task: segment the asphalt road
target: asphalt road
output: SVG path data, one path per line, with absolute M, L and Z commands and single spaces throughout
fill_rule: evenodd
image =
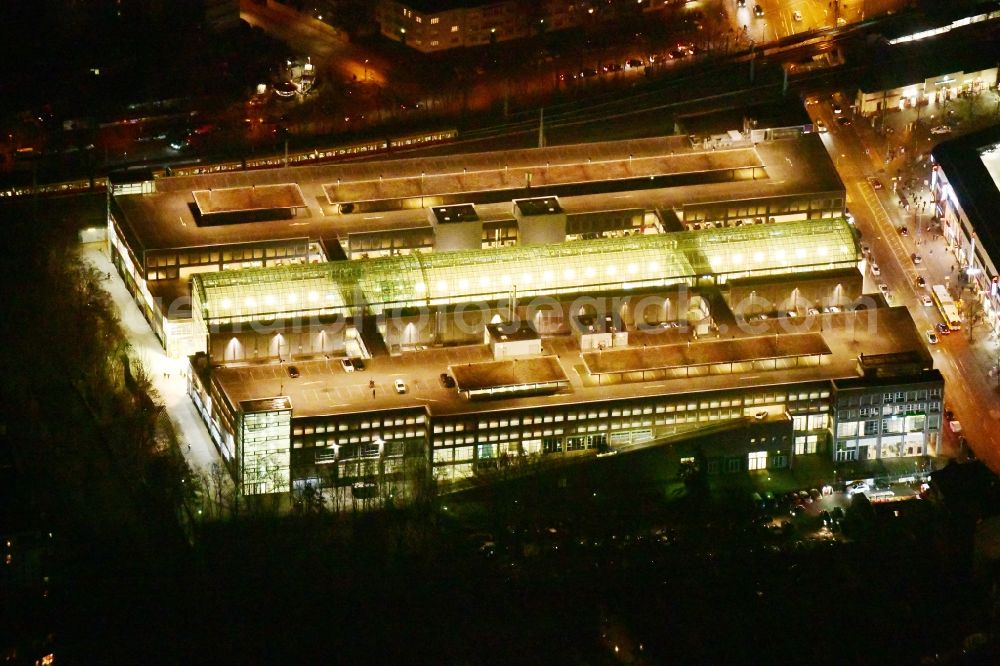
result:
M 836 123 L 829 102 L 809 107 L 811 117 L 824 119 L 830 129 L 824 140 L 847 187 L 849 207 L 881 270 L 877 278 L 865 271 L 865 292 L 877 292 L 879 283 L 888 284 L 892 295 L 891 304 L 908 306 L 919 331 L 932 330 L 941 319 L 936 307 L 923 305 L 919 297 L 927 291 L 916 286 L 916 276 L 923 275 L 928 285 L 945 283 L 955 259 L 946 248 L 943 239 L 934 240 L 932 235 L 924 233 L 919 248 L 912 244 L 917 240 L 915 232 L 905 239 L 897 230 L 905 224 L 914 229 L 913 214 L 901 210 L 895 201 L 890 179 L 883 171 L 872 141 L 864 143 L 854 125 L 843 127 Z M 995 342 L 987 339 L 986 327 L 980 324 L 971 340 L 965 330 L 940 337 L 940 344 L 928 345 L 946 382 L 945 400 L 962 424 L 963 430 L 977 456 L 995 471 L 1000 470 L 1000 438 L 995 434 L 1000 423 L 1000 398 L 997 379 L 989 375 L 989 362 L 983 361 L 994 353 Z M 957 455 L 955 436 L 943 426 L 941 454 L 951 456 Z M 880 178 L 885 187 L 877 192 L 867 179 L 872 176 Z M 923 258 L 919 266 L 913 263 L 910 256 L 918 250 Z

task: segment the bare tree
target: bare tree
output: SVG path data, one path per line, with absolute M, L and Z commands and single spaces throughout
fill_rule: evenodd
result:
M 966 326 L 968 337 L 971 341 L 974 337 L 974 329 L 985 320 L 985 313 L 981 299 L 975 292 L 969 290 L 963 292 L 961 304 Z

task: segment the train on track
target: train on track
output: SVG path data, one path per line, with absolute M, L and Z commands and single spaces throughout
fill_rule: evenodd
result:
M 374 155 L 391 154 L 410 149 L 454 141 L 458 135 L 457 129 L 450 128 L 386 138 L 373 139 L 366 141 L 304 151 L 290 152 L 286 155 L 276 155 L 213 163 L 191 162 L 176 165 L 144 166 L 141 170 L 151 174 L 154 179 L 170 177 L 229 172 L 330 163 Z M 104 191 L 108 185 L 108 176 L 94 178 L 34 185 L 11 186 L 0 189 L 0 199 L 38 195 L 60 195 L 85 193 L 91 191 Z

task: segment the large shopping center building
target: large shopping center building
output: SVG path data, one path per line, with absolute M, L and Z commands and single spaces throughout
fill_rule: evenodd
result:
M 736 133 L 700 138 L 678 137 L 412 160 L 162 179 L 115 195 L 110 203 L 109 241 L 116 264 L 170 354 L 193 356 L 189 391 L 244 494 L 283 492 L 306 485 L 400 493 L 424 476 L 444 486 L 486 474 L 510 458 L 566 459 L 672 443 L 720 428 L 739 440 L 739 453 L 706 452 L 708 471 L 723 473 L 788 467 L 800 456 L 826 456 L 843 462 L 936 454 L 940 445 L 943 384 L 906 310 L 863 294 L 856 232 L 845 217 L 844 189 L 818 137 L 786 131 L 784 139 L 756 141 Z

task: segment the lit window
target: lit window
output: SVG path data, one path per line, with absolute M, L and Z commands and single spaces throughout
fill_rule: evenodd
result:
M 438 24 L 439 22 L 439 18 L 437 17 L 433 17 L 430 21 L 431 24 Z
M 452 27 L 451 25 L 451 32 L 457 32 L 459 31 L 459 27 L 457 25 L 453 25 Z
M 767 468 L 767 451 L 758 451 L 756 452 L 752 452 L 748 454 L 748 470 L 762 470 Z

